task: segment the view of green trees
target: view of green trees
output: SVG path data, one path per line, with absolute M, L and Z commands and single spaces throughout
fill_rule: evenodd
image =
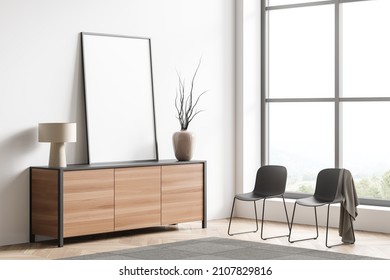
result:
M 390 170 L 380 176 L 373 176 L 370 178 L 354 179 L 355 187 L 359 198 L 364 198 L 379 199 L 390 200 Z M 299 192 L 313 194 L 315 187 L 315 181 L 310 182 L 306 181 L 298 183 L 300 185 L 295 189 Z
M 368 198 L 383 199 L 387 200 L 390 199 L 390 171 L 387 171 L 382 177 L 378 177 L 374 176 L 370 178 L 365 178 L 355 181 L 355 186 L 359 197 L 364 198 Z

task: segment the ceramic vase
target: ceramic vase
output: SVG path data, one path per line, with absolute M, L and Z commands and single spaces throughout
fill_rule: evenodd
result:
M 173 144 L 175 156 L 178 161 L 188 161 L 192 159 L 194 146 L 194 141 L 195 141 L 193 133 L 186 130 L 180 130 L 182 131 L 178 131 L 173 134 Z

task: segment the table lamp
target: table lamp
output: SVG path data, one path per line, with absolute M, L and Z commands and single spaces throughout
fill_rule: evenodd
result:
M 51 144 L 50 148 L 49 167 L 67 167 L 66 159 L 65 146 L 65 142 L 76 142 L 76 123 L 39 123 L 38 130 L 38 142 L 50 142 Z

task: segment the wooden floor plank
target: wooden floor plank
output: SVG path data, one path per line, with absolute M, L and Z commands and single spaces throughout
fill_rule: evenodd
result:
M 196 222 L 186 223 L 164 227 L 160 227 L 128 231 L 118 233 L 80 237 L 65 239 L 65 246 L 58 249 L 56 240 L 33 243 L 29 243 L 5 246 L 0 247 L 0 259 L 19 260 L 46 260 L 77 256 L 94 253 L 104 252 L 153 245 L 206 237 L 218 237 L 229 238 L 289 246 L 368 256 L 381 258 L 390 259 L 390 234 L 359 231 L 355 231 L 356 241 L 354 245 L 339 246 L 329 249 L 325 247 L 325 228 L 320 228 L 319 237 L 317 240 L 313 240 L 298 242 L 293 244 L 289 243 L 286 237 L 271 239 L 264 241 L 260 238 L 260 232 L 236 235 L 232 237 L 227 234 L 228 223 L 228 219 L 214 220 L 208 222 L 208 228 L 202 229 L 201 222 Z M 284 234 L 288 232 L 286 224 L 274 222 L 264 222 L 264 236 Z M 253 220 L 235 218 L 232 224 L 232 231 L 246 231 L 254 228 L 255 225 Z M 315 228 L 311 226 L 294 225 L 294 233 L 296 238 L 306 237 L 315 234 Z M 338 234 L 337 229 L 331 229 L 329 233 L 329 243 L 337 243 L 341 240 Z

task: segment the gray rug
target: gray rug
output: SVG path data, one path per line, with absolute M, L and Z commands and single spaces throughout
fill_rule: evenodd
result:
M 233 260 L 329 260 L 374 260 L 378 258 L 332 252 L 269 244 L 265 243 L 245 241 L 233 239 L 211 237 L 201 239 L 191 240 L 151 246 L 142 247 L 109 252 L 92 254 L 68 258 L 65 260 Z

